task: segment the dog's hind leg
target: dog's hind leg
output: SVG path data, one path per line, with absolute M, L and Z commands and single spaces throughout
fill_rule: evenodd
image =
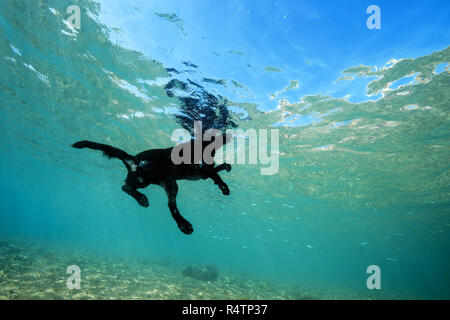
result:
M 126 193 L 133 197 L 140 205 L 144 207 L 148 207 L 149 206 L 149 202 L 146 196 L 138 191 L 133 187 L 128 184 L 126 184 L 122 186 L 122 190 Z
M 177 207 L 176 202 L 176 197 L 178 190 L 178 186 L 176 181 L 170 181 L 162 185 L 166 192 L 168 197 L 168 205 L 171 212 L 173 218 L 182 232 L 186 234 L 190 234 L 193 232 L 193 228 L 191 224 L 183 217 L 181 215 Z
M 216 172 L 212 172 L 209 176 L 219 188 L 225 196 L 230 194 L 230 191 L 227 185 Z

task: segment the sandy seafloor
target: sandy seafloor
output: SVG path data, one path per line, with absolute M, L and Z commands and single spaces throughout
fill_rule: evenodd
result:
M 175 265 L 165 261 L 137 260 L 103 256 L 80 249 L 79 250 L 51 247 L 47 244 L 28 241 L 22 239 L 0 238 L 0 300 L 43 299 L 150 299 L 164 300 L 169 299 L 231 299 L 235 300 L 250 299 L 268 299 L 272 300 L 287 299 L 291 300 L 320 299 L 402 299 L 402 296 L 386 295 L 386 292 L 345 290 L 341 288 L 315 289 L 311 287 L 273 282 L 262 279 L 251 278 L 244 274 L 220 274 L 217 281 L 203 281 L 185 277 L 181 272 L 187 265 Z M 81 267 L 81 288 L 69 290 L 65 281 L 71 275 L 66 273 L 67 267 L 74 264 Z

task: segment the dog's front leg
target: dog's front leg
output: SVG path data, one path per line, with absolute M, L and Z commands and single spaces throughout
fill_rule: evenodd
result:
M 133 197 L 140 205 L 144 207 L 148 207 L 149 206 L 149 202 L 146 196 L 143 194 L 137 191 L 136 188 L 133 187 L 127 184 L 126 184 L 122 186 L 122 190 L 126 193 Z
M 182 232 L 186 234 L 190 234 L 193 232 L 193 228 L 191 224 L 183 217 L 181 215 L 177 207 L 176 202 L 176 197 L 178 190 L 178 186 L 176 181 L 169 181 L 162 185 L 166 192 L 168 197 L 168 205 L 171 212 L 173 218 L 176 222 L 179 228 Z
M 221 171 L 226 170 L 228 172 L 232 171 L 231 170 L 231 165 L 227 163 L 222 163 L 224 164 L 219 165 L 214 168 L 214 171 L 217 173 Z
M 216 185 L 217 185 L 224 195 L 229 195 L 230 193 L 230 191 L 227 185 L 216 172 L 212 172 L 209 177 L 213 180 Z

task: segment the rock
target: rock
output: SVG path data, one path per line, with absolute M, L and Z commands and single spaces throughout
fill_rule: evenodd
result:
M 208 266 L 187 266 L 182 272 L 184 276 L 203 281 L 216 281 L 218 277 L 218 269 L 216 266 L 210 265 L 206 265 Z

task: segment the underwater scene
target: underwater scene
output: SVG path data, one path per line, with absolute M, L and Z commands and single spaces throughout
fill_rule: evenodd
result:
M 279 299 L 283 300 L 342 299 L 450 299 L 450 3 L 446 1 L 328 1 L 87 0 L 1 0 L 0 13 L 0 299 Z M 203 161 L 178 165 L 171 162 L 177 145 L 202 139 L 211 128 L 227 137 L 214 153 L 215 165 Z

